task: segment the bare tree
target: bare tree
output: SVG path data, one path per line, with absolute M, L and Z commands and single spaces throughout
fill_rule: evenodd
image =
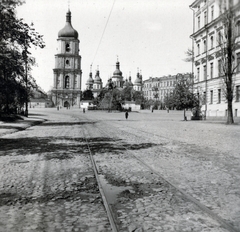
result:
M 188 49 L 185 53 L 186 57 L 184 60 L 186 62 L 193 62 L 194 61 L 193 50 L 189 48 Z
M 235 16 L 233 10 L 233 5 L 232 0 L 229 0 L 229 5 L 227 9 L 226 6 L 222 6 L 224 7 L 222 15 L 223 31 L 223 33 L 219 35 L 220 54 L 221 59 L 222 79 L 224 83 L 224 91 L 227 101 L 227 124 L 232 124 L 234 123 L 233 114 L 232 103 L 234 96 L 234 75 L 237 68 L 237 65 L 235 59 L 236 42 L 235 23 Z

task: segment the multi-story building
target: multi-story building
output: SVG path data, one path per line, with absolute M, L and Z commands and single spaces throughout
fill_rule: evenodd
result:
M 233 108 L 234 116 L 239 116 L 240 104 L 240 4 L 239 0 L 195 0 L 190 7 L 193 11 L 193 33 L 191 37 L 193 41 L 193 62 L 194 84 L 194 89 L 200 96 L 202 106 L 202 110 L 206 116 L 226 116 L 227 112 L 227 102 L 225 94 L 226 90 L 223 79 L 224 74 L 223 69 L 222 49 L 226 46 L 226 40 L 224 40 L 226 33 L 223 22 L 223 15 L 227 10 L 231 9 L 233 14 L 233 28 L 232 32 L 235 40 L 234 57 L 234 66 L 237 67 L 233 76 L 234 90 Z
M 148 100 L 152 99 L 153 100 L 158 100 L 162 102 L 164 101 L 165 96 L 166 96 L 172 92 L 176 84 L 176 75 L 171 76 L 170 74 L 169 76 L 157 77 L 151 77 L 143 82 L 143 91 L 144 97 Z

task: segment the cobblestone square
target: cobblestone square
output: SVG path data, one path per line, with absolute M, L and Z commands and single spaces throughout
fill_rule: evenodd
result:
M 127 121 L 121 112 L 87 111 L 84 115 L 81 110 L 31 109 L 29 117 L 22 121 L 15 123 L 0 123 L 0 179 L 0 231 L 112 231 L 111 226 L 101 197 L 88 154 L 89 149 L 96 161 L 98 173 L 102 176 L 102 188 L 111 199 L 110 206 L 118 231 L 240 231 L 240 199 L 239 124 L 228 126 L 222 121 L 211 120 L 201 121 L 183 121 L 182 112 L 151 111 L 130 112 Z

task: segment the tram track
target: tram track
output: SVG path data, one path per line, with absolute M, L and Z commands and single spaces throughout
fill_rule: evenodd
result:
M 100 180 L 99 173 L 95 160 L 94 160 L 92 152 L 90 147 L 89 142 L 86 135 L 86 131 L 83 131 L 84 136 L 85 138 L 89 153 L 89 155 L 93 169 L 96 180 L 98 185 L 99 191 L 101 195 L 104 206 L 106 210 L 107 216 L 108 218 L 113 232 L 118 232 L 117 225 L 116 225 L 112 211 L 107 199 L 106 195 L 105 194 Z
M 212 219 L 216 221 L 224 228 L 229 231 L 235 232 L 240 231 L 236 229 L 230 224 L 207 207 L 198 200 L 187 193 L 165 178 L 158 172 L 153 168 L 151 167 L 145 162 L 140 158 L 135 155 L 134 152 L 131 151 L 123 145 L 119 145 L 134 159 L 151 172 L 158 176 L 159 176 L 159 178 L 165 182 L 182 195 L 183 198 L 197 206 L 197 207 L 205 213 L 209 215 Z M 104 195 L 104 191 L 102 191 L 101 195 L 103 195 L 103 201 L 107 202 L 105 203 L 104 203 L 107 212 L 110 219 L 109 220 L 111 224 L 113 231 L 119 231 L 117 228 L 113 214 L 111 210 L 111 207 L 108 205 L 106 196 Z M 99 173 L 97 166 L 93 156 L 91 153 L 91 144 L 90 146 L 88 142 L 88 146 L 90 153 L 91 158 L 96 174 L 97 177 Z M 109 137 L 109 136 L 106 131 L 107 130 L 100 129 L 99 126 L 95 126 L 100 133 L 101 134 L 107 136 L 105 137 Z M 101 184 L 99 179 L 98 181 L 100 185 L 99 189 L 103 189 L 102 188 Z M 141 131 L 145 133 L 147 132 L 143 131 Z M 136 136 L 136 134 L 133 135 Z

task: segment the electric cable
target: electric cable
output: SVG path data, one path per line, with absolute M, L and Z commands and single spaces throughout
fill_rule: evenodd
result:
M 109 14 L 108 17 L 108 19 L 107 20 L 102 34 L 97 48 L 93 59 L 91 65 L 93 65 L 93 63 L 97 54 L 103 38 L 105 32 L 110 18 L 111 14 L 113 10 L 113 8 L 115 4 L 116 0 L 114 0 Z

